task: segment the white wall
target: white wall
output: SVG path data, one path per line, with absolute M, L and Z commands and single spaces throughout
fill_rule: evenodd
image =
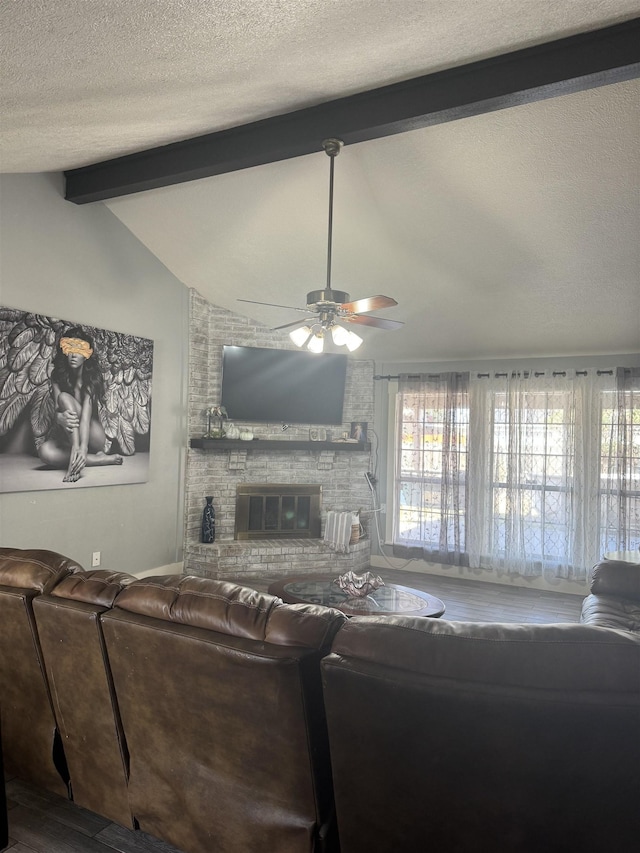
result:
M 93 551 L 101 551 L 103 567 L 137 573 L 182 560 L 183 469 L 186 444 L 186 386 L 188 342 L 188 290 L 100 203 L 80 207 L 65 201 L 62 175 L 0 175 L 0 304 L 154 339 L 154 362 L 151 443 L 149 481 L 143 484 L 4 494 L 0 495 L 0 546 L 48 548 L 63 553 L 89 568 Z

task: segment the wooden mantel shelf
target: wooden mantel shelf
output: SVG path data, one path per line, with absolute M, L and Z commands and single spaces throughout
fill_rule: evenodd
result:
M 288 440 L 272 439 L 257 439 L 249 440 L 192 438 L 189 443 L 191 448 L 215 452 L 219 452 L 243 450 L 267 452 L 304 450 L 342 452 L 369 452 L 371 446 L 370 443 L 358 443 L 335 441 Z

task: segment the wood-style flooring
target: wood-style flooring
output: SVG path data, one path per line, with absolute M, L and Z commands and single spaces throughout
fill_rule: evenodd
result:
M 9 835 L 9 852 L 14 853 L 114 853 L 181 853 L 177 849 L 145 833 L 125 829 L 58 796 L 15 779 L 6 782 L 8 805 Z
M 6 782 L 9 805 L 9 850 L 13 853 L 157 853 L 180 853 L 175 848 L 144 833 L 127 830 L 50 793 L 13 779 Z M 446 606 L 445 619 L 456 621 L 540 623 L 579 622 L 582 597 L 578 596 L 403 571 L 375 569 L 385 580 L 424 590 L 442 599 Z M 265 592 L 274 578 L 264 578 L 259 580 L 244 580 L 240 582 Z
M 521 587 L 400 570 L 376 568 L 372 570 L 385 581 L 419 589 L 440 598 L 445 604 L 446 609 L 442 618 L 451 621 L 491 622 L 513 622 L 533 624 L 579 622 L 583 596 L 545 591 Z M 234 579 L 237 583 L 251 586 L 260 591 L 267 591 L 270 584 L 278 578 Z

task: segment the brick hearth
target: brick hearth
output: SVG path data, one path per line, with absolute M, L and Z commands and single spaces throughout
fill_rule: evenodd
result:
M 369 541 L 363 540 L 351 546 L 348 554 L 337 553 L 328 548 L 322 540 L 296 539 L 287 538 L 249 542 L 216 542 L 212 544 L 197 543 L 188 546 L 189 573 L 217 579 L 232 577 L 237 579 L 281 576 L 295 574 L 330 573 L 342 574 L 348 570 L 362 571 L 368 568 L 370 556 Z

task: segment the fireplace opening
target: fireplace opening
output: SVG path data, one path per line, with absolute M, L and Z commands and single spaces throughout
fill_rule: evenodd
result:
M 320 538 L 321 485 L 293 485 L 239 484 L 236 489 L 235 540 L 273 538 Z

